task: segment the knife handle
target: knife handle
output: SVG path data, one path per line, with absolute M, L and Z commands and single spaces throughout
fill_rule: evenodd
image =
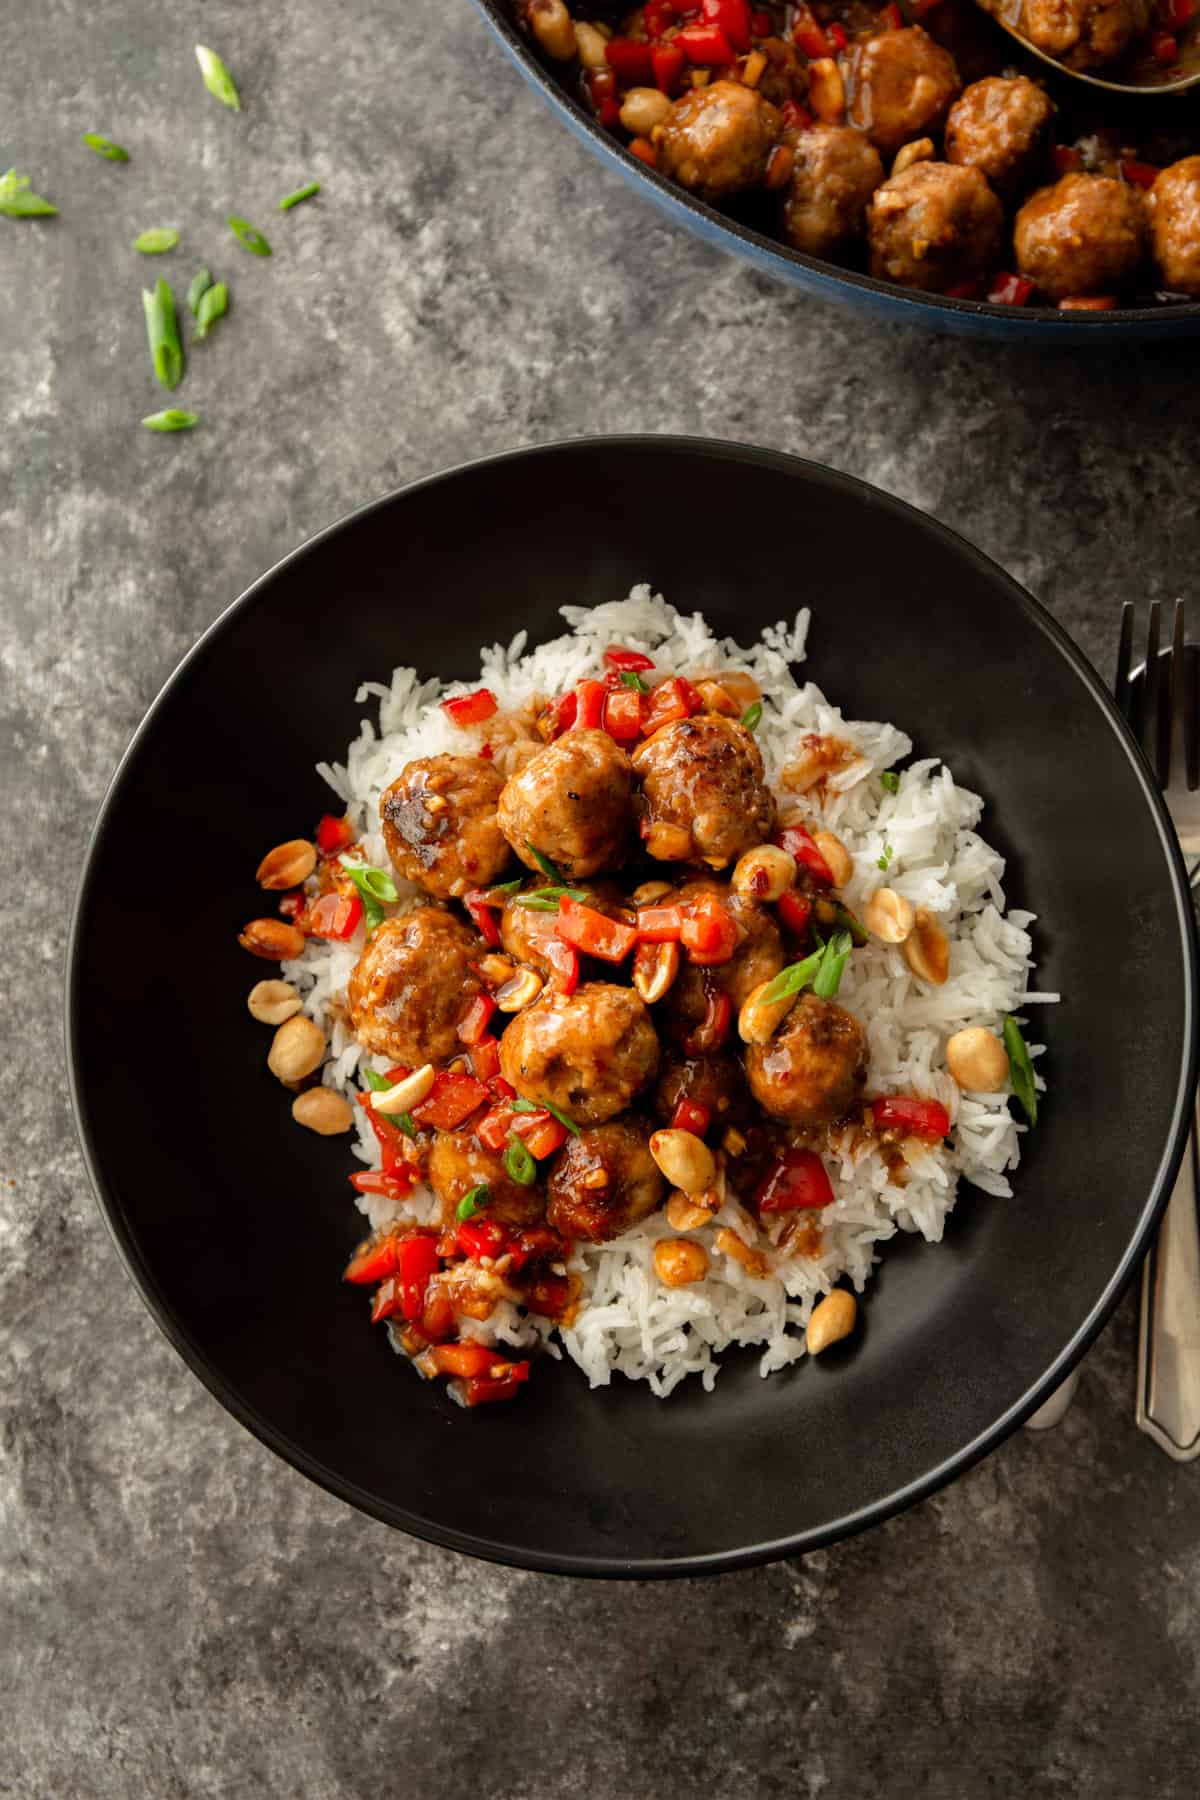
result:
M 1137 1386 L 1136 1424 L 1170 1456 L 1181 1463 L 1200 1456 L 1200 1228 L 1197 1211 L 1197 1132 L 1200 1127 L 1200 1112 L 1194 1103 L 1193 1124 L 1177 1180 L 1154 1242 L 1143 1267 Z

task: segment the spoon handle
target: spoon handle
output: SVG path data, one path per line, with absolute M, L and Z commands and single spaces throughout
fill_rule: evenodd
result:
M 1200 1229 L 1197 1212 L 1197 1132 L 1200 1127 L 1200 1111 L 1194 1108 L 1193 1125 L 1172 1195 L 1143 1268 L 1137 1385 L 1136 1424 L 1175 1460 L 1188 1461 L 1200 1456 Z

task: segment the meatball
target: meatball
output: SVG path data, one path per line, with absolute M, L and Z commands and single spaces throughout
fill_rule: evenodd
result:
M 1010 78 L 990 77 L 969 84 L 949 112 L 945 130 L 945 153 L 948 163 L 977 167 L 997 192 L 1010 197 L 1029 185 L 1032 174 L 1044 158 L 1053 105 L 1043 90 L 1023 75 Z
M 441 1203 L 441 1224 L 452 1225 L 458 1204 L 473 1188 L 486 1183 L 489 1196 L 484 1204 L 489 1215 L 510 1226 L 522 1227 L 541 1222 L 546 1201 L 538 1185 L 524 1186 L 514 1181 L 507 1171 L 501 1158 L 485 1149 L 468 1131 L 437 1131 L 428 1158 L 428 1181 Z
M 907 141 L 937 129 L 962 85 L 954 59 L 918 25 L 873 36 L 852 54 L 852 98 L 848 115 L 851 124 L 866 134 L 883 153 L 891 155 Z
M 634 1114 L 586 1130 L 566 1142 L 556 1162 L 548 1185 L 547 1222 L 565 1237 L 601 1242 L 616 1238 L 656 1210 L 664 1198 L 665 1182 L 649 1150 L 650 1123 Z
M 922 161 L 889 178 L 876 191 L 867 210 L 871 274 L 906 285 L 942 293 L 986 271 L 996 263 L 1002 237 L 1003 215 L 1001 204 L 977 168 Z
M 780 1030 L 765 1044 L 748 1046 L 745 1055 L 746 1071 L 752 1092 L 764 1110 L 773 1117 L 791 1125 L 814 1128 L 829 1124 L 845 1116 L 859 1099 L 867 1077 L 868 1047 L 865 1032 L 855 1017 L 838 1004 L 806 992 L 788 1014 Z
M 503 783 L 491 763 L 477 756 L 445 754 L 411 761 L 380 798 L 382 832 L 389 857 L 399 873 L 437 898 L 447 899 L 495 881 L 508 865 L 512 852 L 497 823 L 497 805 Z
M 1113 178 L 1074 172 L 1034 194 L 1018 212 L 1013 230 L 1017 269 L 1053 301 L 1076 295 L 1106 293 L 1133 278 L 1144 259 L 1147 243 L 1146 209 L 1139 190 Z
M 537 970 L 544 976 L 552 976 L 562 964 L 555 952 L 565 952 L 566 947 L 556 934 L 557 911 L 542 911 L 520 904 L 519 896 L 514 895 L 507 900 L 500 918 L 500 929 L 503 946 L 509 956 Z M 589 905 L 609 917 L 628 917 L 619 888 L 614 882 L 585 883 L 579 891 L 587 893 Z M 543 881 L 531 886 L 546 885 Z
M 779 929 L 771 912 L 731 890 L 726 884 L 709 878 L 683 884 L 674 898 L 681 904 L 706 894 L 716 897 L 733 916 L 739 928 L 740 942 L 731 959 L 726 963 L 702 967 L 686 959 L 665 1001 L 671 1014 L 687 1031 L 699 1026 L 706 1016 L 710 992 L 716 991 L 728 994 L 734 1016 L 753 989 L 779 972 L 786 962 Z
M 768 159 L 782 129 L 782 118 L 777 109 L 754 90 L 736 82 L 722 80 L 690 92 L 675 103 L 665 121 L 654 133 L 660 171 L 703 199 L 717 202 L 763 181 Z
M 733 1056 L 717 1054 L 687 1058 L 674 1056 L 664 1062 L 655 1095 L 655 1109 L 658 1117 L 669 1126 L 680 1100 L 687 1100 L 708 1108 L 715 1126 L 745 1122 L 750 1115 L 750 1097 L 740 1065 Z
M 658 1039 L 646 1008 L 635 990 L 599 982 L 582 984 L 571 997 L 547 990 L 536 1003 L 517 1015 L 500 1040 L 501 1074 L 525 1099 L 547 1101 L 581 1125 L 599 1125 L 625 1109 L 655 1078 L 659 1056 Z
M 782 199 L 782 229 L 787 241 L 799 250 L 815 257 L 832 255 L 862 233 L 866 207 L 872 193 L 885 177 L 879 152 L 862 133 L 845 126 L 817 124 L 798 133 L 794 141 L 794 169 Z
M 534 754 L 505 784 L 499 797 L 498 818 L 501 831 L 528 868 L 540 868 L 534 850 L 549 858 L 568 880 L 574 881 L 623 862 L 633 821 L 633 779 L 629 758 L 606 732 L 596 729 L 573 729 Z
M 423 907 L 381 924 L 370 937 L 348 981 L 347 1008 L 350 1025 L 360 1043 L 370 1051 L 409 1066 L 448 1060 L 461 1049 L 455 1030 L 466 1002 L 481 989 L 469 965 L 480 953 L 480 940 L 466 925 L 441 908 Z
M 1134 38 L 1146 30 L 1150 14 L 1150 0 L 1022 0 L 1014 22 L 1010 0 L 985 0 L 986 9 L 1003 18 L 1034 46 L 1069 67 L 1084 70 L 1104 66 L 1122 55 Z
M 1192 155 L 1172 164 L 1158 175 L 1149 193 L 1147 205 L 1149 215 L 1153 255 L 1164 285 L 1175 292 L 1200 294 L 1200 156 Z
M 761 754 L 752 733 L 736 720 L 717 714 L 703 714 L 666 725 L 641 744 L 633 756 L 633 767 L 641 779 L 644 810 L 642 833 L 648 854 L 662 861 L 701 860 L 718 869 L 768 837 L 774 820 L 774 799 L 765 781 Z

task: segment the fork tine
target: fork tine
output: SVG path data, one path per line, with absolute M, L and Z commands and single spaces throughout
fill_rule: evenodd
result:
M 1131 722 L 1131 695 L 1129 676 L 1131 664 L 1134 611 L 1132 603 L 1127 602 L 1122 604 L 1120 634 L 1113 688 L 1115 700 L 1127 722 Z
M 1186 648 L 1184 660 L 1183 732 L 1188 790 L 1195 792 L 1200 785 L 1200 645 L 1192 644 Z
M 1150 606 L 1142 682 L 1142 702 L 1139 737 L 1148 759 L 1157 764 L 1156 748 L 1159 713 L 1161 702 L 1161 667 L 1159 654 L 1161 631 L 1161 603 L 1155 600 Z

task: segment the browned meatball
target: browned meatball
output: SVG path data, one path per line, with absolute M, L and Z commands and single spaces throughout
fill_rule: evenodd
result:
M 867 1037 L 857 1019 L 838 1004 L 806 992 L 795 1005 L 776 1034 L 765 1044 L 748 1046 L 745 1055 L 746 1072 L 755 1098 L 770 1116 L 792 1125 L 816 1128 L 843 1118 L 859 1098 L 866 1081 L 868 1058 Z
M 1200 156 L 1193 155 L 1174 163 L 1160 173 L 1150 191 L 1147 204 L 1150 220 L 1153 254 L 1165 288 L 1181 293 L 1200 294 Z
M 986 9 L 1014 24 L 1016 30 L 1038 48 L 1071 68 L 1086 69 L 1099 67 L 1121 56 L 1135 37 L 1145 31 L 1150 15 L 1150 0 L 1023 0 L 1014 20 L 1011 0 L 985 0 Z
M 448 912 L 429 906 L 382 923 L 370 937 L 348 981 L 347 1006 L 350 1025 L 360 1043 L 372 1052 L 409 1066 L 448 1060 L 461 1049 L 455 1030 L 467 1000 L 479 991 L 481 984 L 468 965 L 482 951 L 478 936 Z
M 942 293 L 990 269 L 998 258 L 1003 226 L 1002 206 L 978 169 L 927 161 L 912 165 L 878 187 L 867 210 L 871 274 L 906 285 Z
M 727 884 L 708 877 L 681 885 L 674 899 L 680 903 L 711 893 L 732 914 L 739 928 L 740 942 L 731 959 L 726 963 L 703 967 L 685 959 L 664 1004 L 685 1029 L 694 1029 L 706 1017 L 709 993 L 714 990 L 728 994 L 734 1018 L 751 991 L 762 982 L 771 979 L 784 966 L 785 958 L 779 929 L 771 912 L 733 891 Z
M 828 256 L 861 235 L 868 200 L 885 175 L 878 151 L 862 133 L 845 126 L 817 124 L 798 133 L 794 141 L 794 169 L 782 201 L 782 233 L 795 248 L 813 256 Z
M 865 134 L 886 154 L 893 154 L 903 143 L 937 129 L 962 84 L 953 58 L 918 25 L 884 33 L 869 39 L 851 55 L 850 123 Z
M 780 112 L 752 88 L 723 79 L 689 93 L 675 103 L 665 122 L 655 130 L 659 170 L 702 198 L 715 202 L 760 183 L 765 176 L 767 161 L 783 127 Z
M 441 1203 L 441 1222 L 447 1226 L 454 1221 L 456 1207 L 468 1192 L 484 1183 L 488 1189 L 487 1199 L 480 1203 L 490 1215 L 508 1225 L 519 1227 L 539 1222 L 543 1216 L 546 1201 L 539 1184 L 524 1186 L 514 1181 L 507 1171 L 501 1158 L 485 1149 L 468 1131 L 437 1131 L 428 1157 L 428 1181 Z
M 558 913 L 539 910 L 520 904 L 519 895 L 508 898 L 501 915 L 500 928 L 503 945 L 509 956 L 536 969 L 544 976 L 551 976 L 562 963 L 554 960 L 552 952 L 566 949 L 556 930 Z M 577 890 L 587 894 L 589 905 L 609 917 L 620 918 L 627 916 L 620 890 L 614 882 L 585 882 Z M 527 885 L 526 893 L 546 884 L 545 876 Z
M 573 729 L 537 752 L 505 783 L 499 799 L 498 817 L 501 830 L 526 866 L 539 869 L 533 848 L 549 858 L 569 881 L 620 865 L 625 857 L 633 819 L 633 778 L 629 758 L 606 732 L 596 729 Z
M 969 84 L 951 109 L 945 127 L 945 153 L 948 163 L 974 166 L 980 170 L 998 193 L 1012 196 L 1028 185 L 1034 171 L 1044 158 L 1053 105 L 1042 88 L 1020 74 L 1012 78 L 991 77 Z
M 1013 232 L 1018 270 L 1051 299 L 1110 292 L 1134 277 L 1144 258 L 1147 244 L 1145 207 L 1139 190 L 1116 179 L 1075 172 L 1034 194 L 1018 212 Z
M 635 990 L 597 982 L 583 984 L 571 997 L 547 990 L 535 1004 L 518 1014 L 501 1039 L 500 1055 L 502 1076 L 523 1096 L 533 1101 L 548 1101 L 580 1125 L 600 1124 L 621 1111 L 655 1078 L 659 1056 L 658 1040 L 646 1008 Z
M 669 1125 L 681 1100 L 687 1100 L 707 1108 L 717 1130 L 726 1125 L 745 1122 L 751 1113 L 750 1097 L 742 1070 L 736 1059 L 729 1055 L 703 1055 L 695 1057 L 670 1057 L 664 1063 L 655 1095 L 655 1107 L 658 1117 Z
M 495 881 L 510 862 L 511 850 L 497 823 L 497 805 L 503 782 L 491 763 L 480 757 L 445 754 L 411 761 L 381 797 L 380 814 L 387 853 L 400 874 L 438 898 L 446 899 Z
M 765 780 L 762 757 L 752 733 L 736 720 L 716 714 L 703 714 L 662 726 L 635 751 L 632 765 L 641 779 L 644 810 L 642 833 L 649 855 L 664 861 L 701 860 L 719 869 L 768 837 L 774 820 L 774 800 Z
M 590 1129 L 567 1140 L 555 1164 L 548 1186 L 547 1222 L 564 1236 L 602 1242 L 616 1238 L 652 1213 L 662 1203 L 666 1184 L 649 1151 L 650 1124 L 633 1114 Z

